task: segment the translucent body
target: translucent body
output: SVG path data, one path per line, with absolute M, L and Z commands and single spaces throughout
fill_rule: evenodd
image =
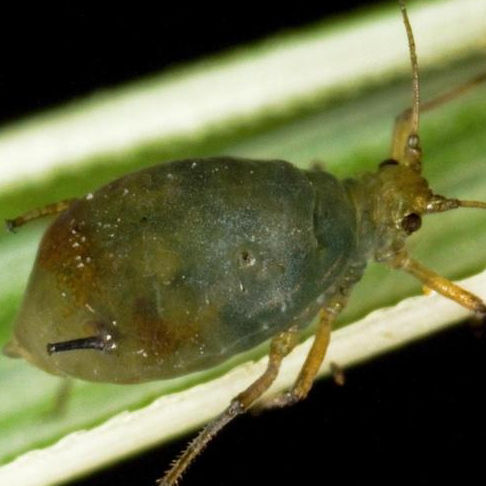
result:
M 364 259 L 357 240 L 356 209 L 344 185 L 328 173 L 303 171 L 284 161 L 255 161 L 227 158 L 179 161 L 154 167 L 125 176 L 75 202 L 54 221 L 44 236 L 9 348 L 50 373 L 70 375 L 88 380 L 127 383 L 170 377 L 209 367 L 258 344 L 291 326 L 305 327 L 328 298 L 360 277 Z M 48 356 L 45 343 L 89 336 L 100 332 L 113 340 L 113 348 L 100 352 L 96 350 L 78 350 Z

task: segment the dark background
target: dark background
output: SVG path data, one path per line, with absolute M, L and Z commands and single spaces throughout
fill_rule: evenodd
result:
M 329 6 L 304 3 L 277 6 L 272 10 L 258 10 L 244 3 L 234 2 L 216 7 L 204 2 L 194 6 L 181 2 L 171 5 L 161 1 L 157 9 L 145 2 L 114 3 L 111 8 L 99 2 L 96 6 L 85 5 L 85 2 L 70 2 L 64 6 L 51 7 L 47 2 L 39 6 L 3 6 L 0 18 L 0 121 L 18 117 L 105 87 L 119 84 L 163 69 L 169 66 L 223 51 L 243 43 L 264 38 L 272 34 L 304 25 L 331 15 L 336 15 L 367 4 L 380 3 L 375 1 L 348 0 Z
M 329 381 L 320 382 L 314 388 L 309 399 L 291 409 L 240 418 L 218 436 L 187 474 L 183 485 L 291 485 L 339 483 L 345 485 L 385 484 L 434 485 L 456 476 L 461 485 L 484 483 L 485 470 L 483 465 L 486 430 L 484 379 L 485 343 L 465 325 L 348 371 L 346 387 L 338 387 Z M 216 8 L 203 4 L 197 6 L 172 6 L 157 11 L 141 3 L 113 6 L 113 10 L 74 2 L 63 8 L 21 7 L 3 11 L 1 19 L 0 122 L 11 120 L 79 96 L 160 70 L 168 66 L 217 52 L 331 15 L 339 14 L 366 2 L 348 1 L 333 6 L 297 4 L 275 6 L 273 11 L 264 11 L 239 3 Z M 150 485 L 187 443 L 186 438 L 73 484 L 78 486 L 111 485 Z

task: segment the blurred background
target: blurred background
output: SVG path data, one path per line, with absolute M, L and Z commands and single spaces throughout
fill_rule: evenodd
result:
M 352 9 L 380 3 L 376 1 L 347 0 L 331 5 L 312 5 L 308 4 L 279 6 L 274 9 L 257 9 L 244 3 L 231 3 L 217 7 L 203 3 L 196 5 L 177 4 L 154 8 L 148 4 L 125 4 L 110 8 L 105 5 L 88 5 L 78 2 L 58 7 L 36 5 L 26 9 L 17 5 L 9 5 L 2 11 L 0 91 L 0 121 L 8 121 L 104 88 L 121 84 L 162 70 L 168 67 L 232 49 L 237 46 L 268 37 L 273 34 L 306 25 L 329 16 L 343 15 Z
M 465 326 L 456 328 L 346 372 L 346 385 L 340 388 L 330 381 L 322 381 L 314 387 L 309 399 L 291 409 L 240 418 L 218 436 L 187 474 L 183 485 L 292 485 L 341 483 L 346 485 L 385 484 L 433 485 L 457 475 L 462 484 L 475 484 L 473 477 L 485 475 L 482 460 L 484 456 L 486 396 L 484 382 L 486 364 L 485 341 Z M 44 4 L 2 7 L 0 38 L 0 123 L 6 123 L 91 93 L 160 71 L 168 67 L 217 53 L 328 17 L 343 15 L 351 10 L 378 3 L 370 1 L 340 1 L 332 5 L 301 3 L 261 8 L 234 2 L 218 7 L 202 3 L 195 6 L 183 4 L 154 7 L 142 4 L 88 5 L 78 2 L 54 8 Z M 188 437 L 70 484 L 78 486 L 113 485 L 150 485 L 187 443 Z

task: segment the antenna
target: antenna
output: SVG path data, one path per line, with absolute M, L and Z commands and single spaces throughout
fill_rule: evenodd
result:
M 420 95 L 419 84 L 419 74 L 418 65 L 415 42 L 411 26 L 407 12 L 404 0 L 398 0 L 407 35 L 409 47 L 410 58 L 412 70 L 412 97 L 411 120 L 410 136 L 415 136 L 418 134 L 419 124 Z

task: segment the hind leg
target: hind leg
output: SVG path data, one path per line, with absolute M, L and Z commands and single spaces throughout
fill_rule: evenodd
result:
M 193 461 L 216 434 L 233 419 L 247 410 L 270 386 L 277 376 L 282 360 L 295 346 L 297 342 L 297 330 L 293 328 L 280 334 L 272 340 L 268 363 L 265 372 L 245 390 L 234 398 L 225 410 L 205 427 L 188 446 L 187 448 L 166 473 L 158 482 L 159 486 L 170 486 L 175 485 L 181 476 Z
M 7 230 L 13 232 L 16 228 L 21 226 L 33 220 L 42 218 L 43 217 L 57 214 L 66 210 L 77 199 L 69 199 L 50 204 L 49 204 L 40 208 L 37 208 L 27 212 L 13 219 L 9 219 L 5 221 Z

